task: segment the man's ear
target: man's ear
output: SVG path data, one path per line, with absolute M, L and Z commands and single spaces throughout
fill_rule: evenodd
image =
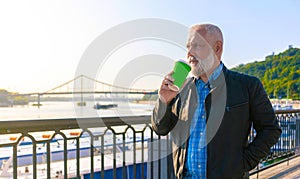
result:
M 216 49 L 215 53 L 217 54 L 221 52 L 222 52 L 222 42 L 221 41 L 217 41 L 216 44 L 215 49 Z
M 216 52 L 219 52 L 220 48 L 217 44 L 216 48 Z

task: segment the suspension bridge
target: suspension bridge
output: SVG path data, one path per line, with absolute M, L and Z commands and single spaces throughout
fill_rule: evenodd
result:
M 73 95 L 73 98 L 80 98 L 81 104 L 85 103 L 84 102 L 83 97 L 89 97 L 85 95 L 87 95 L 104 94 L 106 98 L 117 97 L 117 95 L 121 94 L 126 95 L 147 95 L 145 94 L 152 95 L 157 94 L 157 90 L 153 89 L 142 89 L 132 88 L 121 86 L 116 85 L 103 82 L 84 75 L 79 75 L 73 79 L 68 81 L 53 88 L 49 90 L 43 92 L 21 93 L 12 94 L 12 96 L 26 96 L 30 97 L 33 96 L 37 96 L 37 106 L 40 106 L 40 99 L 42 96 L 46 96 L 65 95 Z

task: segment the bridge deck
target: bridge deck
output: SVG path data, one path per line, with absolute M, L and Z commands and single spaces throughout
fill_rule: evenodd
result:
M 257 178 L 257 174 L 251 176 L 250 179 L 257 179 L 255 178 L 264 179 L 287 179 L 296 179 L 300 178 L 300 156 L 293 159 L 288 162 L 284 162 L 280 164 L 265 170 L 259 173 L 258 177 Z

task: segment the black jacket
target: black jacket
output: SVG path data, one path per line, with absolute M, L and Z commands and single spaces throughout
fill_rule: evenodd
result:
M 246 174 L 258 164 L 260 159 L 266 156 L 271 148 L 277 141 L 280 136 L 281 132 L 275 117 L 274 111 L 266 93 L 261 83 L 257 78 L 231 71 L 224 66 L 222 74 L 214 81 L 210 83 L 211 90 L 205 101 L 205 106 L 207 117 L 207 139 L 208 143 L 207 148 L 207 179 L 225 179 L 244 178 Z M 172 102 L 167 107 L 159 99 L 154 109 L 151 120 L 153 128 L 158 135 L 167 135 L 170 131 L 173 145 L 173 161 L 175 174 L 177 178 L 181 178 L 185 161 L 187 144 L 189 132 L 190 123 L 197 107 L 197 93 L 195 83 L 195 79 L 191 78 Z M 248 138 L 252 124 L 257 134 L 253 142 L 249 143 Z

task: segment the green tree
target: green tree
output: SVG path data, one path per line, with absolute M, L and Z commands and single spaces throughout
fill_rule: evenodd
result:
M 284 98 L 288 96 L 293 99 L 300 99 L 300 55 L 300 49 L 296 48 L 290 48 L 276 55 L 270 55 L 266 57 L 264 61 L 238 65 L 238 66 L 231 69 L 233 70 L 248 74 L 260 78 L 269 96 L 273 98 L 283 97 Z

